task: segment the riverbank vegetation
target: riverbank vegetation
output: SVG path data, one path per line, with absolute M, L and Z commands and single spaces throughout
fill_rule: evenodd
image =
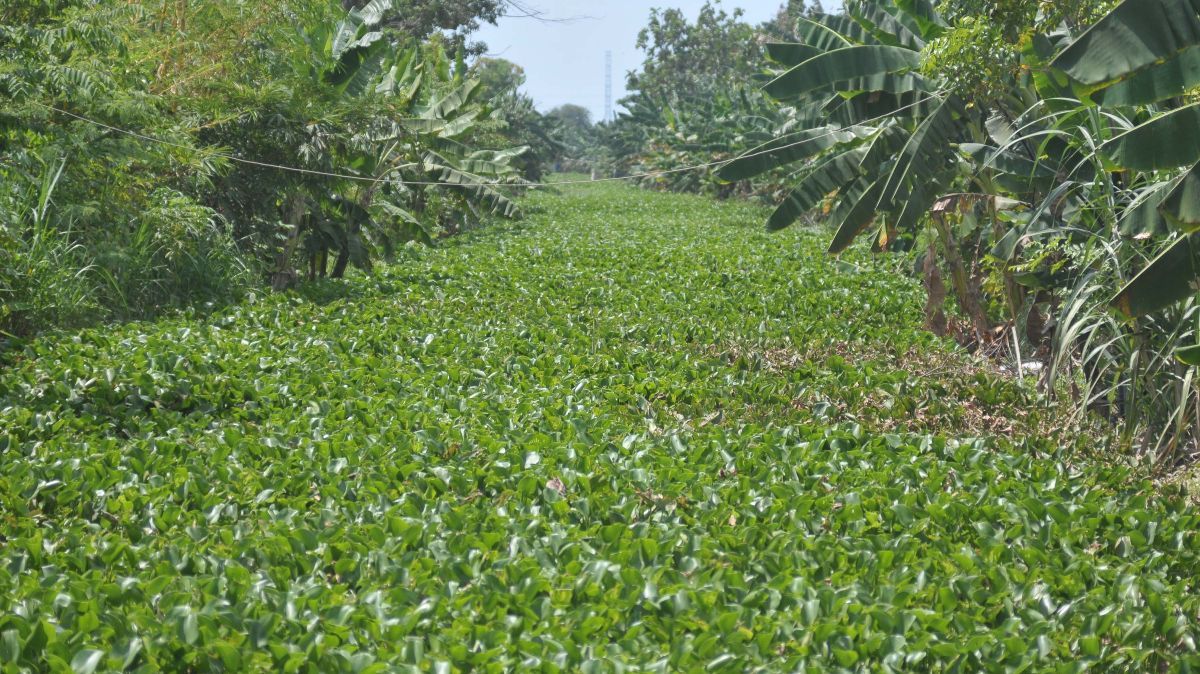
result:
M 702 170 L 647 175 L 641 182 L 653 188 L 731 196 L 748 194 L 777 207 L 766 224 L 776 230 L 800 220 L 828 222 L 832 255 L 856 244 L 904 257 L 927 287 L 927 326 L 1019 369 L 1036 371 L 1044 392 L 1073 400 L 1078 416 L 1101 415 L 1122 429 L 1122 444 L 1129 451 L 1168 468 L 1190 460 L 1200 436 L 1200 394 L 1195 385 L 1196 341 L 1195 279 L 1196 169 L 1200 154 L 1196 138 L 1200 6 L 1180 0 L 1081 1 L 1072 3 L 860 0 L 836 14 L 796 1 L 773 24 L 753 28 L 714 8 L 691 24 L 678 13 L 657 14 L 641 37 L 647 65 L 630 79 L 629 112 L 604 131 L 612 155 L 625 158 L 614 170 L 633 174 L 704 164 Z M 760 61 L 728 68 L 691 55 L 698 50 L 719 53 L 731 42 Z M 712 159 L 743 156 L 713 167 Z
M 0 624 L 0 672 L 434 672 L 479 671 L 1189 672 L 1200 668 L 1200 515 L 1178 472 L 1194 460 L 1200 429 L 1197 285 L 1200 0 L 1073 1 L 853 0 L 840 9 L 794 0 L 761 26 L 717 2 L 697 14 L 652 9 L 637 42 L 644 54 L 618 118 L 595 123 L 580 105 L 540 111 L 524 89 L 525 66 L 487 55 L 475 29 L 525 7 L 514 0 L 208 1 L 11 0 L 0 6 Z
M 367 269 L 409 241 L 425 241 L 470 228 L 492 213 L 511 218 L 519 212 L 505 186 L 537 179 L 560 152 L 555 117 L 542 116 L 521 92 L 519 69 L 497 78 L 505 64 L 472 57 L 479 49 L 467 36 L 482 21 L 494 20 L 505 4 L 494 0 L 459 3 L 374 1 L 357 8 L 321 1 L 289 0 L 265 10 L 257 3 L 94 2 L 18 0 L 0 7 L 0 328 L 12 338 L 53 327 L 149 316 L 167 309 L 231 301 L 263 286 L 289 287 L 302 277 L 342 277 L 350 266 Z

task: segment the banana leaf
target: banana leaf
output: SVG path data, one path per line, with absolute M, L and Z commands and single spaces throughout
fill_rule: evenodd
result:
M 1108 141 L 1101 146 L 1101 152 L 1109 157 L 1119 167 L 1145 171 L 1172 169 L 1197 163 L 1200 159 L 1200 104 L 1193 104 L 1158 116 Z
M 1200 277 L 1200 234 L 1192 234 L 1181 237 L 1157 257 L 1116 295 L 1112 302 L 1120 311 L 1131 317 L 1141 316 L 1157 311 L 1195 294 L 1197 281 Z

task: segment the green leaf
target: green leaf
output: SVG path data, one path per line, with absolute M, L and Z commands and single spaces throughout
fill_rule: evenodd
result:
M 839 666 L 848 668 L 853 666 L 858 663 L 860 656 L 855 650 L 837 649 L 833 649 L 834 656 L 839 665 Z
M 721 167 L 717 173 L 720 178 L 727 181 L 736 181 L 748 179 L 779 167 L 812 157 L 836 145 L 854 140 L 857 136 L 853 131 L 827 127 L 819 127 L 781 136 L 769 142 L 749 150 L 743 156 L 733 160 Z
M 325 81 L 334 86 L 345 95 L 351 97 L 359 97 L 378 86 L 385 70 L 385 61 L 392 55 L 390 46 L 377 34 L 372 34 L 376 41 L 357 46 L 342 55 L 336 68 L 325 76 Z
M 1183 50 L 1176 58 L 1152 65 L 1092 94 L 1091 99 L 1097 103 L 1109 107 L 1145 105 L 1171 98 L 1182 96 L 1190 89 L 1200 85 L 1200 45 Z
M 852 44 L 847 37 L 822 23 L 806 18 L 800 17 L 796 23 L 796 34 L 806 46 L 810 46 L 820 52 L 846 47 Z
M 1200 162 L 1200 133 L 1195 132 L 1200 126 L 1200 104 L 1193 104 L 1156 117 L 1104 143 L 1100 149 L 1119 167 L 1145 171 L 1171 169 Z
M 1195 366 L 1200 366 L 1200 344 L 1178 349 L 1175 354 L 1177 359 L 1184 364 Z
M 0 632 L 0 662 L 16 663 L 20 660 L 21 650 L 21 644 L 19 632 L 14 629 L 11 629 Z
M 899 214 L 895 216 L 895 228 L 901 232 L 914 232 L 935 201 L 941 180 L 940 177 L 931 180 L 927 183 L 920 182 L 913 184 L 901 202 L 901 209 Z
M 74 674 L 93 674 L 96 670 L 104 656 L 104 652 L 99 650 L 89 649 L 85 649 L 76 653 L 72 659 L 70 665 Z
M 804 214 L 815 208 L 828 196 L 840 189 L 860 175 L 858 165 L 866 150 L 859 149 L 840 154 L 824 162 L 812 170 L 791 191 L 786 199 L 774 212 L 769 219 L 767 225 L 768 230 L 775 231 L 788 227 Z
M 1159 210 L 1169 223 L 1185 233 L 1190 233 L 1200 229 L 1200 162 L 1182 176 L 1160 205 Z
M 1050 65 L 1067 73 L 1070 77 L 1094 90 L 1116 82 L 1140 70 L 1175 58 L 1188 48 L 1200 44 L 1200 0 L 1125 0 L 1062 51 Z
M 449 159 L 435 152 L 430 151 L 425 154 L 423 166 L 428 174 L 447 186 L 457 188 L 472 201 L 494 213 L 510 218 L 519 217 L 520 211 L 516 203 L 490 186 L 484 177 L 461 170 Z
M 766 85 L 763 90 L 778 100 L 789 100 L 817 90 L 833 91 L 836 84 L 881 74 L 902 72 L 914 69 L 920 65 L 920 53 L 906 48 L 872 45 L 866 46 L 861 45 L 842 48 L 820 54 L 790 69 Z
M 709 661 L 705 667 L 705 671 L 717 671 L 728 666 L 733 664 L 736 660 L 735 656 L 727 653 L 719 656 Z
M 864 28 L 882 44 L 894 46 L 900 46 L 919 51 L 925 46 L 921 26 L 908 14 L 899 10 L 891 0 L 855 0 L 848 5 L 848 15 Z M 942 27 L 936 26 L 931 32 L 936 36 L 942 32 Z
M 422 109 L 419 116 L 428 119 L 448 119 L 462 113 L 464 108 L 470 104 L 481 91 L 479 81 L 474 79 L 466 81 L 460 86 L 435 99 Z
M 195 644 L 199 637 L 199 625 L 197 616 L 195 611 L 188 607 L 184 607 L 179 611 L 178 622 L 178 637 L 186 644 L 190 645 Z
M 1197 281 L 1200 277 L 1200 233 L 1181 237 L 1156 258 L 1118 293 L 1112 303 L 1128 316 L 1136 317 L 1157 311 L 1195 294 L 1197 290 Z
M 845 12 L 836 14 L 818 14 L 812 17 L 815 22 L 845 39 L 848 44 L 854 44 L 875 45 L 880 44 L 877 38 L 859 22 Z M 805 19 L 801 19 L 797 24 L 797 32 L 802 38 L 804 42 L 810 44 L 807 32 L 804 25 Z M 834 46 L 829 46 L 822 49 L 822 51 L 838 48 Z
M 889 122 L 884 123 L 874 134 L 860 163 L 860 169 L 865 173 L 878 173 L 885 169 L 894 159 L 895 153 L 906 144 L 910 136 L 910 130 L 901 124 Z
M 127 640 L 111 652 L 111 656 L 116 658 L 122 663 L 121 668 L 128 668 L 134 661 L 141 652 L 143 647 L 141 638 L 134 637 Z
M 883 92 L 864 95 L 856 95 L 848 99 L 838 95 L 825 108 L 822 115 L 824 123 L 834 122 L 846 126 L 850 125 L 878 123 L 883 118 L 904 119 L 921 119 L 930 115 L 941 105 L 942 100 L 923 91 L 914 91 L 906 94 L 894 94 Z
M 848 96 L 856 94 L 881 92 L 896 95 L 908 94 L 916 92 L 924 96 L 930 96 L 937 88 L 933 82 L 921 75 L 913 72 L 898 73 L 884 72 L 837 82 L 832 85 L 833 90 L 839 92 L 841 96 Z
M 359 39 L 363 25 L 361 19 L 358 15 L 352 14 L 345 19 L 339 22 L 336 28 L 330 37 L 330 49 L 329 56 L 335 61 L 340 59 Z
M 954 115 L 958 109 L 958 100 L 952 97 L 941 102 L 932 114 L 925 118 L 909 138 L 895 161 L 881 196 L 884 201 L 898 202 L 901 191 L 913 182 L 926 182 L 933 176 L 945 172 L 955 156 L 952 141 L 961 129 Z
M 1169 232 L 1166 220 L 1160 212 L 1160 208 L 1167 197 L 1180 182 L 1184 176 L 1175 179 L 1154 184 L 1143 189 L 1134 201 L 1121 213 L 1118 225 L 1121 235 L 1130 237 L 1162 235 Z
M 794 43 L 769 42 L 765 45 L 768 58 L 788 67 L 793 67 L 821 53 L 820 49 L 806 44 Z
M 895 0 L 895 5 L 912 19 L 919 27 L 922 38 L 928 41 L 935 39 L 943 33 L 945 28 L 945 23 L 937 11 L 934 3 L 930 0 Z
M 830 221 L 836 228 L 836 232 L 827 252 L 834 254 L 844 251 L 858 236 L 875 222 L 876 206 L 884 184 L 882 180 L 871 181 L 868 177 L 862 180 L 868 184 L 864 190 L 856 184 L 840 193 L 837 197 L 839 204 Z
M 369 0 L 364 6 L 351 12 L 351 15 L 364 25 L 369 26 L 374 26 L 378 25 L 382 22 L 386 15 L 394 6 L 393 0 Z
M 1047 160 L 1040 159 L 1034 160 L 1029 158 L 1015 146 L 1004 149 L 976 143 L 963 143 L 958 146 L 960 151 L 970 157 L 981 170 L 990 170 L 1026 179 L 1031 184 L 1044 184 L 1049 180 L 1055 179 L 1058 173 L 1054 164 Z

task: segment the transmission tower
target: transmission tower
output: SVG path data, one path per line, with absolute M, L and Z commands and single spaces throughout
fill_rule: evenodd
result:
M 613 60 L 611 51 L 606 51 L 606 58 L 605 93 L 605 103 L 604 122 L 609 122 L 613 120 L 612 80 L 612 66 Z

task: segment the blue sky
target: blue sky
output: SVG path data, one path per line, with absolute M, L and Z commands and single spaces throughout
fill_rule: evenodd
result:
M 546 22 L 528 18 L 513 17 L 502 19 L 498 26 L 487 26 L 474 36 L 488 45 L 490 55 L 513 61 L 524 68 L 527 76 L 526 89 L 542 111 L 564 103 L 575 103 L 590 108 L 596 121 L 602 117 L 604 109 L 604 63 L 606 50 L 613 51 L 613 78 L 614 102 L 624 95 L 625 72 L 639 67 L 642 55 L 635 47 L 637 34 L 647 22 L 651 7 L 674 7 L 682 9 L 694 20 L 705 0 L 526 0 L 529 6 L 543 11 L 551 19 L 576 19 L 571 21 Z M 746 10 L 745 20 L 756 23 L 772 18 L 781 4 L 780 0 L 724 0 L 721 5 L 728 11 L 738 6 Z

